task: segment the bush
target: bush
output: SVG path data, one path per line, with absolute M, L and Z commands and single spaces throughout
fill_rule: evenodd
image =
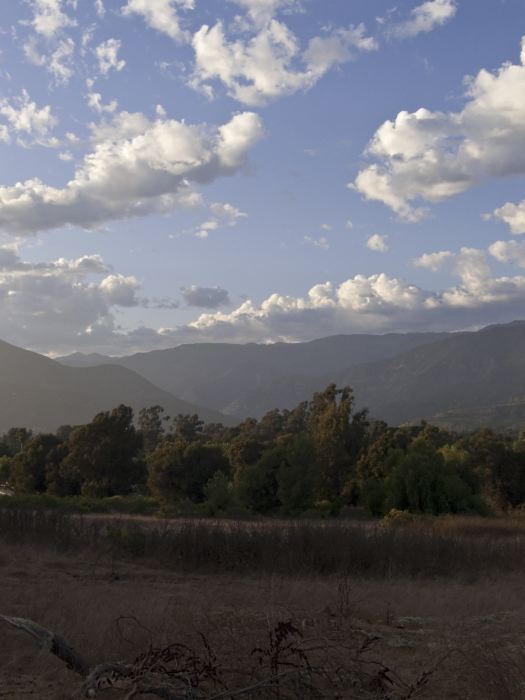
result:
M 238 509 L 238 504 L 232 483 L 221 470 L 209 479 L 204 488 L 205 502 L 205 511 L 207 515 L 215 516 L 228 513 L 235 509 Z

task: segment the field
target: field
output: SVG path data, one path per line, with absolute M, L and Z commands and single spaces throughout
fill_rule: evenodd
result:
M 434 519 L 385 524 L 346 521 L 320 522 L 238 522 L 196 520 L 156 521 L 152 519 L 68 515 L 39 511 L 0 510 L 0 614 L 29 618 L 62 635 L 92 666 L 104 662 L 132 662 L 145 652 L 172 646 L 163 657 L 177 694 L 162 697 L 197 698 L 391 698 L 470 698 L 494 700 L 525 697 L 525 653 L 522 649 L 525 618 L 525 524 L 511 519 Z M 71 698 L 83 680 L 23 632 L 3 623 L 0 639 L 0 698 Z M 131 687 L 100 691 L 101 698 L 154 697 L 135 693 Z

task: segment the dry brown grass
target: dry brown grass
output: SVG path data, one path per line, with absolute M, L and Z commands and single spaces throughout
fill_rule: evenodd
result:
M 286 556 L 282 529 L 296 524 L 250 523 L 179 522 L 167 524 L 147 522 L 111 521 L 118 533 L 108 547 L 106 523 L 99 519 L 71 520 L 38 514 L 17 519 L 19 530 L 5 528 L 0 539 L 0 613 L 30 618 L 64 635 L 93 665 L 102 661 L 131 661 L 148 647 L 180 643 L 202 652 L 202 633 L 217 654 L 217 663 L 229 687 L 237 687 L 270 674 L 271 667 L 254 669 L 253 648 L 268 648 L 268 633 L 281 621 L 290 621 L 304 635 L 299 641 L 315 668 L 342 675 L 338 696 L 327 678 L 316 677 L 317 688 L 326 695 L 306 695 L 304 690 L 281 697 L 390 698 L 409 697 L 491 700 L 524 698 L 525 656 L 521 650 L 525 620 L 523 534 L 525 530 L 521 522 L 467 519 L 430 521 L 412 528 L 388 529 L 346 524 L 307 524 L 307 528 L 289 530 L 287 543 L 298 550 Z M 58 661 L 34 646 L 31 640 L 15 630 L 0 629 L 0 698 L 66 698 L 79 683 Z M 380 667 L 367 662 L 379 662 L 396 674 L 388 695 L 352 687 L 357 671 L 377 672 Z M 354 662 L 356 651 L 369 637 L 377 637 L 357 667 Z M 425 670 L 432 670 L 440 662 L 418 694 L 407 695 Z M 342 565 L 319 572 L 319 562 L 332 561 L 346 547 Z M 333 552 L 307 551 L 312 547 L 326 547 L 329 542 Z M 253 695 L 258 700 L 271 696 L 267 689 Z M 139 532 L 141 547 L 136 551 L 135 533 Z M 217 548 L 210 561 L 205 561 L 213 547 Z
M 366 636 L 378 636 L 365 660 L 381 662 L 401 676 L 407 688 L 416 683 L 424 669 L 432 669 L 438 660 L 445 658 L 418 697 L 493 700 L 524 697 L 521 685 L 525 664 L 519 647 L 525 618 L 524 578 L 520 575 L 464 581 L 393 579 L 370 579 L 336 576 L 317 577 L 272 575 L 190 574 L 124 561 L 115 564 L 92 553 L 59 554 L 26 545 L 21 548 L 3 545 L 0 550 L 0 599 L 3 613 L 31 618 L 63 634 L 75 647 L 85 653 L 92 664 L 110 660 L 131 660 L 150 645 L 159 646 L 177 642 L 200 650 L 202 632 L 217 653 L 218 663 L 230 686 L 237 687 L 250 679 L 253 647 L 267 647 L 268 633 L 280 620 L 290 620 L 305 635 L 300 644 L 313 649 L 312 662 L 327 669 L 351 668 L 349 661 Z M 78 685 L 78 680 L 56 660 L 34 646 L 32 641 L 14 630 L 3 629 L 0 638 L 0 698 L 67 698 Z M 317 697 L 402 697 L 402 684 L 389 695 L 356 695 L 350 686 L 346 692 Z M 271 697 L 266 691 L 253 697 Z
M 490 575 L 525 574 L 525 525 L 524 520 L 468 518 L 421 518 L 407 524 L 347 521 L 240 521 L 193 519 L 161 520 L 142 518 L 69 515 L 52 511 L 0 509 L 0 530 L 4 541 L 19 545 L 30 544 L 65 552 L 81 550 L 118 560 L 131 559 L 180 571 L 211 573 L 261 573 L 285 575 L 344 575 L 373 578 L 424 577 L 475 578 Z

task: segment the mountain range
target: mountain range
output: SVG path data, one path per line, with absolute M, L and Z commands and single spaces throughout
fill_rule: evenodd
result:
M 525 422 L 525 322 L 519 321 L 509 324 L 489 327 L 475 332 L 332 336 L 307 343 L 261 345 L 195 344 L 119 358 L 77 354 L 60 359 L 62 363 L 78 368 L 106 364 L 130 370 L 173 395 L 235 418 L 259 417 L 272 408 L 291 408 L 332 382 L 350 385 L 354 389 L 357 407 L 368 407 L 374 417 L 396 424 L 426 419 L 444 426 L 462 429 L 490 425 L 500 428 L 520 428 Z
M 349 385 L 354 389 L 357 408 L 367 407 L 373 417 L 395 424 L 410 423 L 425 419 L 440 425 L 461 430 L 484 426 L 519 429 L 525 425 L 525 320 L 505 325 L 493 326 L 475 332 L 332 336 L 306 343 L 279 343 L 271 345 L 196 344 L 122 357 L 76 354 L 54 360 L 0 341 L 0 433 L 16 425 L 43 431 L 54 430 L 61 425 L 87 423 L 97 412 L 110 409 L 121 403 L 129 405 L 137 412 L 144 407 L 161 404 L 168 414 L 198 413 L 204 421 L 233 424 L 249 416 L 258 418 L 273 408 L 292 408 L 329 384 Z

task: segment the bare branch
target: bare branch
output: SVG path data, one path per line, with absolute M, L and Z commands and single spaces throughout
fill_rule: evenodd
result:
M 22 630 L 37 640 L 42 647 L 54 655 L 66 664 L 69 669 L 84 677 L 88 675 L 89 671 L 89 666 L 85 659 L 74 649 L 61 637 L 50 630 L 41 626 L 33 621 L 22 618 L 4 616 L 0 614 L 0 620 L 15 628 Z

